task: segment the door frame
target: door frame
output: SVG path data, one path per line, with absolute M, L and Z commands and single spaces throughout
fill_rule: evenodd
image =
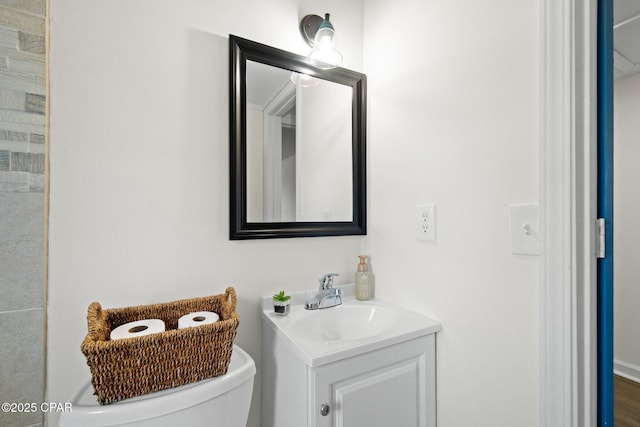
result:
M 541 36 L 540 223 L 541 250 L 540 291 L 540 427 L 595 427 L 597 423 L 597 289 L 595 251 L 597 127 L 596 120 L 597 0 L 541 0 Z

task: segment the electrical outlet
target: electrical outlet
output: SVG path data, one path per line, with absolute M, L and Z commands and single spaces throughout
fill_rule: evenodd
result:
M 435 205 L 431 204 L 416 205 L 416 238 L 420 241 L 424 241 L 435 242 L 436 219 L 435 214 Z

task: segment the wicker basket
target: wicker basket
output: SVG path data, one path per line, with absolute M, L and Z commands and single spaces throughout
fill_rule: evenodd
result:
M 93 302 L 88 309 L 88 333 L 81 346 L 92 374 L 92 382 L 98 401 L 102 404 L 108 404 L 124 399 L 186 384 L 204 379 L 226 374 L 229 364 L 239 320 L 236 305 L 237 300 L 234 288 L 229 287 L 224 294 L 206 297 L 175 301 L 170 303 L 103 310 L 98 302 Z M 109 340 L 110 331 L 124 323 L 153 318 L 164 320 L 166 331 L 159 333 L 118 340 Z M 221 319 L 214 323 L 177 330 L 178 319 L 182 316 L 195 311 L 214 311 Z

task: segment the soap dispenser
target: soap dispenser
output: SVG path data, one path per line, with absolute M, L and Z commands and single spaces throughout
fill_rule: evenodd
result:
M 355 273 L 355 295 L 357 300 L 368 300 L 372 298 L 373 290 L 373 284 L 374 279 L 373 274 L 369 271 L 367 261 L 367 255 L 359 255 L 360 260 Z

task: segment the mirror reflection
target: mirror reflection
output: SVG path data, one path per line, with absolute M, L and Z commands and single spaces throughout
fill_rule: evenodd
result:
M 230 35 L 230 240 L 357 235 L 366 235 L 366 75 L 344 68 L 318 69 L 305 57 L 256 42 Z
M 352 154 L 352 109 L 353 89 L 349 86 L 313 77 L 254 61 L 246 61 L 246 112 L 247 222 L 308 222 L 353 221 Z

